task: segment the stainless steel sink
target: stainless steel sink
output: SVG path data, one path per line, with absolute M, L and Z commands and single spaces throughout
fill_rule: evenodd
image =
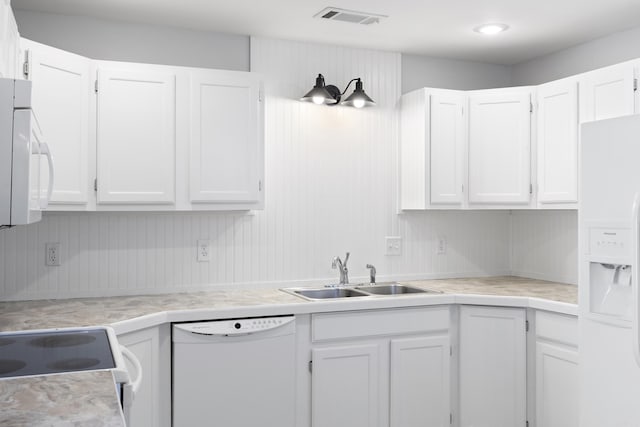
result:
M 338 298 L 367 297 L 370 295 L 351 288 L 324 288 L 320 289 L 298 288 L 290 288 L 288 289 L 283 289 L 283 291 L 311 300 L 337 299 Z
M 357 286 L 355 289 L 374 295 L 400 295 L 413 294 L 436 293 L 442 293 L 440 292 L 427 289 L 417 288 L 405 285 L 394 283 L 388 284 L 374 284 L 363 286 Z

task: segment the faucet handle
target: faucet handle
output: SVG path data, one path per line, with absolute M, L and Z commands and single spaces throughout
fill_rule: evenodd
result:
M 345 261 L 344 259 L 343 265 L 346 267 L 350 254 L 349 252 L 346 252 Z
M 366 268 L 370 270 L 370 283 L 372 284 L 376 282 L 376 267 L 371 264 L 366 264 Z

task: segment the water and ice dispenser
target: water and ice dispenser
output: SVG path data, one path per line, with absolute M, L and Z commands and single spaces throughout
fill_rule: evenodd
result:
M 604 320 L 622 321 L 632 321 L 632 279 L 633 269 L 631 264 L 632 252 L 631 230 L 627 228 L 597 227 L 589 227 L 589 264 L 588 268 L 589 282 L 589 313 Z

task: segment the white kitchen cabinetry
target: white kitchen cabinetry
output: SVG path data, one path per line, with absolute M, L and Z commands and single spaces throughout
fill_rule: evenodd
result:
M 432 308 L 411 308 L 370 311 L 318 314 L 312 316 L 312 349 L 311 410 L 313 427 L 349 426 L 354 427 L 399 427 L 448 426 L 450 421 L 450 362 L 449 309 L 444 307 Z
M 176 155 L 176 73 L 169 67 L 120 63 L 109 63 L 99 62 L 97 74 L 97 204 L 171 204 L 175 203 Z
M 578 427 L 579 415 L 578 405 L 579 399 L 578 340 L 578 322 L 577 317 L 540 311 L 536 313 L 536 367 L 535 384 L 536 406 L 536 427 Z
M 195 70 L 190 73 L 191 87 L 191 110 L 189 170 L 190 202 L 194 204 L 209 203 L 260 203 L 263 199 L 262 183 L 264 158 L 263 147 L 263 119 L 264 111 L 260 76 L 250 73 L 209 70 Z
M 460 345 L 459 364 L 460 386 L 460 427 L 505 427 L 526 426 L 526 348 L 525 309 L 510 308 L 463 306 L 460 309 Z
M 133 401 L 130 414 L 130 427 L 171 427 L 171 347 L 170 324 L 164 324 L 159 326 L 119 335 L 118 339 L 119 343 L 129 349 L 138 359 L 142 367 L 142 383 Z M 128 371 L 133 372 L 134 368 L 126 360 Z
M 34 110 L 44 136 L 53 154 L 55 162 L 55 177 L 52 196 L 49 205 L 49 210 L 87 209 L 91 188 L 89 176 L 94 176 L 95 162 L 95 145 L 90 128 L 90 113 L 95 110 L 90 105 L 92 84 L 91 73 L 91 61 L 87 58 L 58 49 L 21 38 L 21 48 L 26 52 L 28 77 L 33 83 L 32 93 Z M 47 180 L 49 175 L 43 174 L 43 180 Z M 44 182 L 43 189 L 49 184 Z
M 469 99 L 469 204 L 516 205 L 524 208 L 530 201 L 530 178 L 531 113 L 532 91 L 528 88 L 511 88 L 471 92 Z
M 22 78 L 18 70 L 21 65 L 19 59 L 19 37 L 18 30 L 9 0 L 0 0 L 0 78 Z
M 634 114 L 635 110 L 635 95 L 634 91 L 635 77 L 635 68 L 633 62 L 626 62 L 579 75 L 580 93 L 580 123 Z
M 537 103 L 538 107 L 537 120 L 537 172 L 538 187 L 537 200 L 543 209 L 553 205 L 572 203 L 574 208 L 578 200 L 578 86 L 577 79 L 572 78 L 537 86 Z
M 457 208 L 463 204 L 463 184 L 465 177 L 466 122 L 464 118 L 464 110 L 467 100 L 465 92 L 434 89 L 419 89 L 403 96 L 401 100 L 401 209 Z

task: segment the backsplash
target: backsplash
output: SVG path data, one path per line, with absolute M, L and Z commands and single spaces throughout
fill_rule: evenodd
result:
M 49 213 L 40 224 L 0 231 L 0 300 L 7 300 L 170 292 L 219 285 L 263 284 L 270 287 L 292 282 L 336 280 L 337 272 L 330 268 L 332 257 L 351 251 L 350 273 L 353 280 L 366 277 L 365 263 L 376 264 L 380 278 L 416 278 L 500 274 L 509 273 L 509 212 L 416 212 L 398 214 L 397 162 L 398 122 L 395 104 L 400 95 L 400 54 L 296 42 L 253 38 L 251 69 L 264 75 L 266 96 L 266 151 L 265 210 L 249 213 Z M 362 77 L 365 91 L 379 104 L 375 108 L 361 109 L 321 106 L 297 101 L 311 87 L 317 74 L 323 73 L 328 83 L 343 87 L 353 77 Z M 61 267 L 46 267 L 44 261 L 45 242 L 61 242 Z M 385 256 L 385 235 L 403 237 L 402 256 Z M 196 240 L 210 239 L 211 262 L 196 262 Z M 446 254 L 436 255 L 437 237 L 447 238 Z
M 512 212 L 511 267 L 513 274 L 526 277 L 577 284 L 578 280 L 578 261 L 577 244 L 578 240 L 577 221 L 577 211 L 516 211 Z

